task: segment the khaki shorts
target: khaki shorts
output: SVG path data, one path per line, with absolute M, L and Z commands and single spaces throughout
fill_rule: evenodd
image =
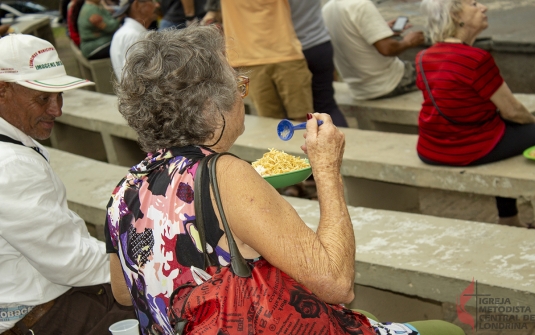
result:
M 307 113 L 313 113 L 313 106 L 311 82 L 312 75 L 309 70 L 305 59 L 271 64 L 253 66 L 242 68 L 250 78 L 249 91 L 250 96 L 254 104 L 259 116 L 270 117 L 280 119 L 286 118 L 293 119 L 305 119 Z

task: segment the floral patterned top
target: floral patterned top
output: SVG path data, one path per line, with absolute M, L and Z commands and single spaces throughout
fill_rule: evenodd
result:
M 202 147 L 189 146 L 180 148 L 173 147 L 150 154 L 139 164 L 133 167 L 130 172 L 116 187 L 107 206 L 107 215 L 105 225 L 107 253 L 117 253 L 121 262 L 123 273 L 135 307 L 143 334 L 172 334 L 172 329 L 167 314 L 170 296 L 174 289 L 182 284 L 192 280 L 190 266 L 203 267 L 203 260 L 199 236 L 196 226 L 194 206 L 194 179 L 199 160 L 205 156 L 214 152 Z M 228 265 L 228 254 L 216 246 L 223 234 L 210 201 L 202 201 L 205 219 L 207 248 L 208 253 L 216 253 L 220 265 Z M 206 181 L 202 183 L 202 187 L 209 187 L 207 172 Z M 210 192 L 206 191 L 208 199 Z

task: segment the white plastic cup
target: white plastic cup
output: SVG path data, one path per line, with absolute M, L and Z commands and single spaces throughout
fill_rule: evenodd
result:
M 139 321 L 136 319 L 125 319 L 127 320 L 120 321 L 113 324 L 109 327 L 109 331 L 114 335 L 140 335 L 139 330 Z

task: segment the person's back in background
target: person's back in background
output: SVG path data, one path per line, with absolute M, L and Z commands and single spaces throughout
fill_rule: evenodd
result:
M 325 113 L 330 115 L 335 125 L 341 127 L 348 127 L 347 122 L 343 114 L 338 107 L 334 98 L 334 89 L 332 83 L 334 79 L 334 75 L 335 69 L 333 61 L 333 48 L 331 43 L 329 34 L 323 22 L 320 0 L 302 1 L 304 0 L 289 0 L 293 25 L 297 36 L 302 45 L 302 50 L 307 61 L 308 67 L 312 74 L 312 90 L 314 111 L 318 113 Z
M 248 75 L 250 79 L 249 94 L 259 115 L 269 117 L 281 119 L 286 118 L 300 120 L 305 120 L 306 114 L 313 111 L 311 81 L 312 76 L 309 70 L 291 20 L 290 7 L 287 0 L 276 1 L 222 0 L 211 0 L 207 6 L 209 12 L 206 16 L 211 16 L 213 10 L 217 10 L 220 4 L 227 48 L 227 56 L 232 67 L 241 67 Z
M 150 0 L 122 0 L 119 9 L 112 15 L 117 18 L 125 15 L 123 24 L 115 33 L 112 39 L 110 50 L 110 56 L 114 72 L 117 80 L 121 81 L 121 75 L 126 59 L 127 50 L 145 34 L 151 25 L 157 18 L 156 9 L 160 6 L 157 2 Z
M 86 0 L 80 11 L 77 23 L 80 37 L 80 48 L 84 57 L 90 60 L 96 59 L 109 58 L 109 51 L 112 38 L 115 31 L 119 28 L 120 22 L 112 17 L 111 13 L 101 4 L 101 0 Z
M 362 100 L 381 98 L 397 95 L 416 90 L 414 62 L 401 61 L 397 56 L 407 49 L 424 43 L 424 37 L 422 32 L 409 32 L 399 41 L 393 38 L 394 34 L 391 28 L 393 21 L 387 23 L 383 18 L 371 0 L 331 0 L 324 5 L 322 11 L 325 24 L 330 33 L 334 49 L 334 63 L 339 73 L 350 88 L 350 92 L 355 99 Z

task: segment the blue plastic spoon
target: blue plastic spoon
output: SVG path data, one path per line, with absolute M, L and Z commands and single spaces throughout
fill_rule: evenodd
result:
M 279 123 L 277 127 L 277 133 L 280 139 L 286 141 L 290 140 L 293 136 L 295 130 L 305 129 L 306 127 L 306 122 L 301 123 L 294 125 L 292 124 L 290 120 L 284 119 L 279 122 Z M 322 125 L 323 121 L 322 120 L 318 120 L 318 126 Z

